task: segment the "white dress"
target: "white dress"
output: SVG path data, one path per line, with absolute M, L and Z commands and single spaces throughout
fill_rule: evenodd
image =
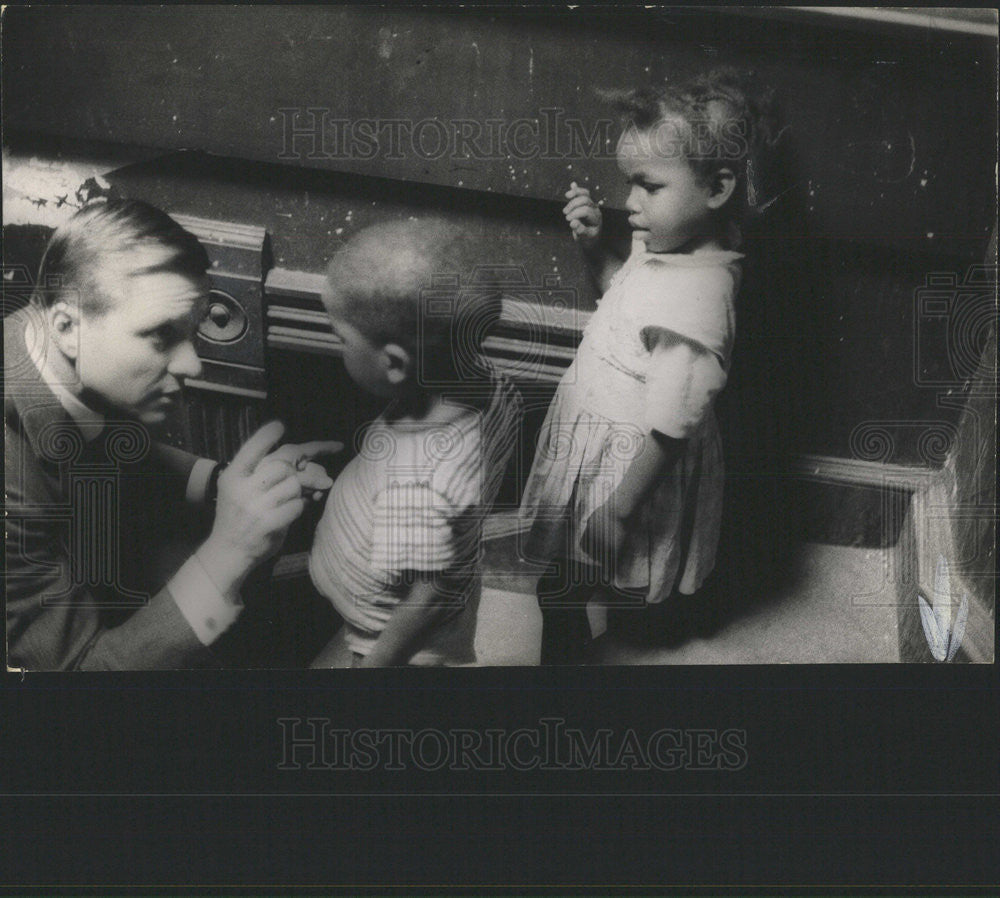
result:
M 652 254 L 637 240 L 631 255 L 611 283 L 584 332 L 577 356 L 563 377 L 539 434 L 536 455 L 522 501 L 521 517 L 529 532 L 524 548 L 529 559 L 544 561 L 563 556 L 596 565 L 579 543 L 590 515 L 607 501 L 652 430 L 687 441 L 685 451 L 675 467 L 664 473 L 641 505 L 615 566 L 616 587 L 645 591 L 647 602 L 661 602 L 675 590 L 687 594 L 695 592 L 714 565 L 721 519 L 724 473 L 720 435 L 713 409 L 714 398 L 726 383 L 735 332 L 735 299 L 740 283 L 740 253 L 710 249 L 689 254 Z

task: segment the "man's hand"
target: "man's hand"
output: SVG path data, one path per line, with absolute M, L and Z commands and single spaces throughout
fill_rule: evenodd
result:
M 336 441 L 315 441 L 301 444 L 285 444 L 265 457 L 257 467 L 257 472 L 274 464 L 280 464 L 290 468 L 299 481 L 303 494 L 317 500 L 322 497 L 322 492 L 330 488 L 332 482 L 322 467 L 310 460 L 321 455 L 334 455 L 343 450 L 343 444 Z
M 196 555 L 222 594 L 233 596 L 253 567 L 279 551 L 289 527 L 301 514 L 305 506 L 302 491 L 328 489 L 333 483 L 319 466 L 308 464 L 308 459 L 321 452 L 330 451 L 330 443 L 312 443 L 294 447 L 285 447 L 268 454 L 284 433 L 284 426 L 275 420 L 265 425 L 249 438 L 219 477 L 216 515 L 211 533 Z M 300 470 L 295 465 L 301 459 L 305 459 Z
M 599 206 L 591 197 L 589 189 L 579 186 L 574 181 L 565 195 L 569 202 L 562 210 L 570 227 L 574 237 L 585 249 L 595 246 L 600 236 L 602 224 L 602 214 Z

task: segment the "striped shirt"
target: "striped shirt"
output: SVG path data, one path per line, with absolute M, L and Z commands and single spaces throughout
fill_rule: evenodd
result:
M 515 388 L 504 378 L 494 377 L 487 400 L 465 407 L 448 422 L 392 421 L 383 415 L 366 430 L 357 455 L 342 472 L 332 488 L 314 538 L 309 567 L 314 584 L 345 620 L 347 643 L 354 653 L 367 654 L 408 589 L 403 580 L 403 572 L 459 572 L 463 587 L 450 598 L 455 608 L 411 659 L 410 664 L 441 665 L 474 663 L 475 621 L 480 591 L 478 562 L 483 519 L 495 499 L 516 438 L 521 415 L 521 400 Z

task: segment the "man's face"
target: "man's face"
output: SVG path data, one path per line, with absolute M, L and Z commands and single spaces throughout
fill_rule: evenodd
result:
M 82 387 L 81 400 L 98 410 L 123 413 L 147 424 L 156 425 L 165 421 L 178 404 L 184 379 L 200 375 L 201 365 L 191 341 L 205 311 L 208 294 L 208 281 L 170 272 L 154 272 L 115 278 L 103 288 L 108 300 L 108 308 L 100 315 L 80 315 L 78 343 L 77 372 Z

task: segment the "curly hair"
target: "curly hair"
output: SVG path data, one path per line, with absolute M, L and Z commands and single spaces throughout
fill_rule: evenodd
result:
M 773 90 L 763 84 L 754 73 L 722 67 L 681 82 L 623 90 L 600 91 L 601 96 L 612 103 L 621 115 L 626 135 L 630 127 L 662 137 L 661 129 L 670 137 L 663 154 L 680 153 L 684 155 L 701 183 L 707 183 L 723 167 L 733 170 L 743 187 L 734 192 L 742 211 L 756 206 L 757 193 L 754 182 L 754 168 L 765 162 L 763 158 L 777 143 L 783 132 Z M 658 139 L 654 146 L 663 146 Z

